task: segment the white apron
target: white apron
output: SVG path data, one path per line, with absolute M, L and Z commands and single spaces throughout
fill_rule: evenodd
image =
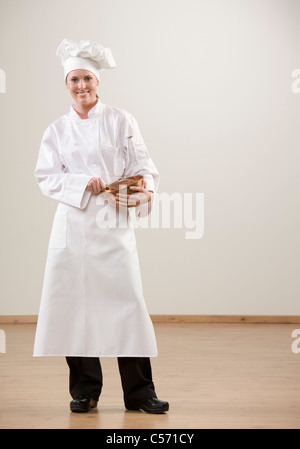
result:
M 143 174 L 149 190 L 156 190 L 158 183 L 158 173 L 141 138 L 136 122 L 128 113 L 104 105 L 99 101 L 89 114 L 89 119 L 81 120 L 71 106 L 71 112 L 50 125 L 43 137 L 35 174 L 43 193 L 59 201 L 52 228 L 49 244 L 42 295 L 34 347 L 34 356 L 147 357 L 156 357 L 157 351 L 154 329 L 144 301 L 134 229 L 131 224 L 129 210 L 121 208 L 117 214 L 114 206 L 107 204 L 103 195 L 95 196 L 84 189 L 92 176 L 101 177 L 107 185 L 123 176 Z M 146 210 L 143 206 L 134 210 L 138 215 L 147 214 Z

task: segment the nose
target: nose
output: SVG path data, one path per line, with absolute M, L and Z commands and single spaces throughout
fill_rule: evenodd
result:
M 84 79 L 80 79 L 78 85 L 79 88 L 84 89 L 85 89 L 86 83 Z

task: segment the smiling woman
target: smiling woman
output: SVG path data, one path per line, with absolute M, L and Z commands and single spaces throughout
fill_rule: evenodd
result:
M 34 356 L 65 356 L 70 369 L 70 392 L 73 399 L 70 405 L 72 412 L 86 412 L 96 407 L 102 388 L 102 373 L 99 357 L 117 357 L 123 387 L 125 407 L 131 410 L 142 410 L 149 413 L 162 413 L 168 410 L 169 404 L 157 399 L 152 378 L 150 358 L 157 355 L 156 340 L 152 323 L 144 300 L 133 226 L 130 221 L 129 207 L 135 207 L 136 216 L 149 214 L 152 194 L 158 187 L 159 175 L 143 141 L 136 120 L 126 111 L 103 104 L 97 96 L 100 71 L 115 66 L 110 50 L 90 41 L 73 41 L 63 40 L 58 49 L 58 55 L 62 57 L 66 86 L 74 102 L 69 112 L 52 123 L 45 132 L 41 143 L 35 175 L 44 194 L 58 201 L 48 248 L 44 284 L 35 340 Z M 144 181 L 144 185 L 132 187 L 134 194 L 120 194 L 108 208 L 118 211 L 120 222 L 129 225 L 111 228 L 103 226 L 105 219 L 99 220 L 99 194 L 105 190 L 106 185 L 131 176 L 140 176 Z
M 91 72 L 83 69 L 77 69 L 79 70 L 74 70 L 69 73 L 66 78 L 66 86 L 69 90 L 72 97 L 75 101 L 76 105 L 76 111 L 79 116 L 83 119 L 88 119 L 88 112 L 91 107 L 95 106 L 98 100 L 97 91 L 97 86 L 99 86 L 99 81 L 95 75 Z

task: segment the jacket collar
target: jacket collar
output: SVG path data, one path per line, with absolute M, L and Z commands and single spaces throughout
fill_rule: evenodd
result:
M 103 103 L 102 103 L 99 98 L 96 104 L 88 113 L 88 118 L 95 118 L 99 116 L 101 114 L 103 106 Z M 71 116 L 80 120 L 82 120 L 81 119 L 77 113 L 74 108 L 74 104 L 70 106 L 70 112 Z

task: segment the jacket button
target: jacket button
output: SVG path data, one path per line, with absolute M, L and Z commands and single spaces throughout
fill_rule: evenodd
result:
M 98 166 L 96 164 L 92 164 L 92 168 L 96 168 Z

